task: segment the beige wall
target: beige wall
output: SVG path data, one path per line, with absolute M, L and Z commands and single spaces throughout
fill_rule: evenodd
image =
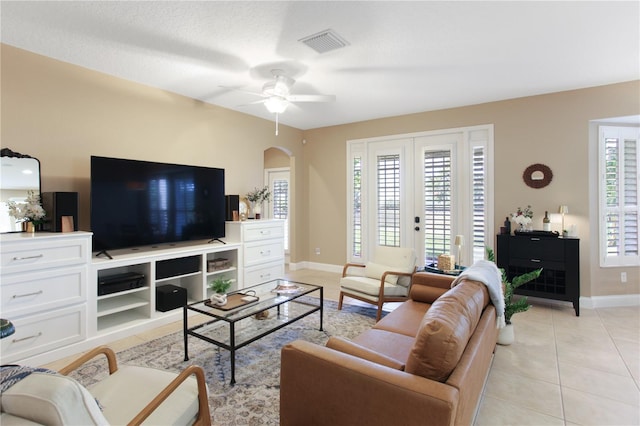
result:
M 597 214 L 590 205 L 589 122 L 596 119 L 640 114 L 640 81 L 438 111 L 304 131 L 281 125 L 279 136 L 275 137 L 273 122 L 228 110 L 2 45 L 1 106 L 1 146 L 38 157 L 42 161 L 43 191 L 79 191 L 81 204 L 80 227 L 89 230 L 89 156 L 98 155 L 219 167 L 226 169 L 226 193 L 243 194 L 254 187 L 262 185 L 265 150 L 275 146 L 289 153 L 292 175 L 291 262 L 308 261 L 341 266 L 346 258 L 346 140 L 494 123 L 495 140 L 496 228 L 515 207 L 532 204 L 538 228 L 544 210 L 555 211 L 560 204 L 568 204 L 571 210 L 566 223 L 577 223 L 581 244 L 582 296 L 640 293 L 639 268 L 601 270 L 593 259 L 598 239 L 589 232 Z M 553 170 L 554 178 L 550 186 L 537 190 L 526 187 L 521 178 L 524 167 L 537 162 L 546 164 Z M 619 284 L 620 270 L 628 271 L 629 284 Z M 322 250 L 320 256 L 314 253 L 316 246 Z
M 590 224 L 597 220 L 597 210 L 590 207 L 590 196 L 597 196 L 597 192 L 590 191 L 589 144 L 589 121 L 602 118 L 640 114 L 640 81 L 517 99 L 438 111 L 422 113 L 305 131 L 306 170 L 310 197 L 307 253 L 302 256 L 317 263 L 342 264 L 346 258 L 346 140 L 486 124 L 494 124 L 495 174 L 495 229 L 499 229 L 506 216 L 520 206 L 533 205 L 535 229 L 541 229 L 544 211 L 556 212 L 560 204 L 569 205 L 571 214 L 566 217 L 566 224 L 576 224 L 581 242 L 581 292 L 583 296 L 640 293 L 640 268 L 598 268 L 597 257 L 592 255 L 597 249 L 597 236 L 590 233 Z M 525 168 L 534 163 L 547 164 L 555 175 L 550 185 L 541 189 L 531 189 L 523 183 L 522 174 Z M 627 284 L 620 284 L 621 270 L 627 271 L 629 279 Z M 320 255 L 313 254 L 318 247 L 322 250 Z
M 284 148 L 294 156 L 301 153 L 302 130 L 280 125 L 280 136 L 274 136 L 274 122 L 261 119 L 68 64 L 2 44 L 2 70 L 1 79 L 2 113 L 1 146 L 39 158 L 41 162 L 43 191 L 78 191 L 80 200 L 79 228 L 89 230 L 90 156 L 94 155 L 207 166 L 225 168 L 227 194 L 242 194 L 263 184 L 264 150 L 276 146 Z

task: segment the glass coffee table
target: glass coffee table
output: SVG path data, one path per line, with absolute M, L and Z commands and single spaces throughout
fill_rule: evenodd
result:
M 205 300 L 185 305 L 183 309 L 183 321 L 185 361 L 189 360 L 188 353 L 188 335 L 193 336 L 230 351 L 231 373 L 231 385 L 235 384 L 235 355 L 237 350 L 296 321 L 319 311 L 319 330 L 323 331 L 323 286 L 278 279 L 230 293 L 228 305 L 218 307 Z M 201 315 L 188 315 L 194 311 Z M 202 322 L 189 326 L 198 320 Z M 209 317 L 203 321 L 202 315 Z

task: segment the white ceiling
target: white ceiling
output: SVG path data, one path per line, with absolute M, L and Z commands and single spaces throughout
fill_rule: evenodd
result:
M 1 1 L 1 42 L 40 54 L 256 116 L 274 120 L 263 105 L 238 106 L 260 98 L 226 89 L 220 85 L 258 92 L 271 76 L 270 69 L 282 68 L 297 80 L 292 94 L 336 94 L 337 100 L 329 104 L 304 103 L 290 106 L 279 121 L 302 130 L 372 119 L 640 79 L 640 1 L 546 2 L 421 1 L 417 2 L 375 1 L 362 2 L 296 1 L 273 2 L 165 1 L 117 2 L 97 1 L 16 1 Z M 320 54 L 297 40 L 330 28 L 351 43 L 345 48 Z

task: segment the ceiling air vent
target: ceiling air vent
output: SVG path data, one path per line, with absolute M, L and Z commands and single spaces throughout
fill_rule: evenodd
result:
M 331 29 L 328 29 L 299 40 L 319 53 L 323 53 L 347 46 L 349 43 Z

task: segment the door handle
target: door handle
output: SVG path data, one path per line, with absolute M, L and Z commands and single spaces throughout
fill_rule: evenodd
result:
M 418 226 L 417 226 L 413 229 L 416 231 L 420 231 L 420 227 Z

